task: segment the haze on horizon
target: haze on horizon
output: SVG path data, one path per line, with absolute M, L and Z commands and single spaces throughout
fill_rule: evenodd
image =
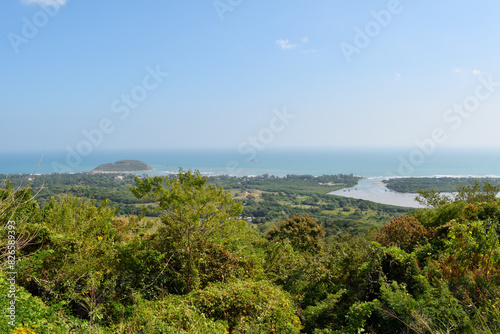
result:
M 400 0 L 360 2 L 316 0 L 308 2 L 279 0 L 269 3 L 235 0 L 211 0 L 194 4 L 183 1 L 123 1 L 119 4 L 101 1 L 41 0 L 13 0 L 0 3 L 0 28 L 2 34 L 0 72 L 2 123 L 0 151 L 61 150 L 89 141 L 92 150 L 138 148 L 227 148 L 236 150 L 253 138 L 266 147 L 414 147 L 419 142 L 432 140 L 440 147 L 495 147 L 500 140 L 500 73 L 498 40 L 500 3 L 494 1 L 474 2 L 445 0 L 440 2 Z

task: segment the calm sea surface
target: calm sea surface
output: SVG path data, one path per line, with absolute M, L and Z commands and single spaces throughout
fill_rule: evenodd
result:
M 197 169 L 204 174 L 256 175 L 267 174 L 281 176 L 289 174 L 305 174 L 318 176 L 325 174 L 352 174 L 365 177 L 434 176 L 500 176 L 500 153 L 494 150 L 455 150 L 437 151 L 432 154 L 415 153 L 415 148 L 394 150 L 371 149 L 287 150 L 265 150 L 257 152 L 256 157 L 240 154 L 235 150 L 175 150 L 165 151 L 157 150 L 95 151 L 85 157 L 65 152 L 14 152 L 0 153 L 0 174 L 21 174 L 28 173 L 49 174 L 57 172 L 88 172 L 99 165 L 125 159 L 140 160 L 152 166 L 156 170 L 150 174 L 163 174 L 176 171 L 180 168 L 187 169 Z M 37 170 L 36 168 L 43 153 L 43 157 Z

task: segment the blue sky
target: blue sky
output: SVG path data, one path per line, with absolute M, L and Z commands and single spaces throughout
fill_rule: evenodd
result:
M 212 0 L 191 2 L 178 0 L 119 1 L 73 0 L 5 0 L 0 5 L 0 77 L 2 124 L 0 151 L 63 150 L 68 147 L 75 148 L 84 141 L 91 142 L 92 149 L 161 148 L 240 148 L 252 137 L 257 138 L 257 144 L 272 147 L 411 147 L 431 140 L 444 147 L 496 147 L 500 141 L 500 44 L 498 39 L 500 3 L 496 1 L 426 1 L 278 0 L 274 1 Z M 460 113 L 451 109 L 458 104 L 470 109 Z M 136 95 L 128 105 L 121 98 Z M 285 121 L 276 117 L 278 113 L 290 115 Z M 166 74 L 151 76 L 154 71 Z

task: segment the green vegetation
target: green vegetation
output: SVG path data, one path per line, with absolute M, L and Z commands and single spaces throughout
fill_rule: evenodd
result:
M 380 226 L 386 221 L 402 213 L 408 212 L 410 209 L 326 194 L 332 191 L 356 185 L 360 178 L 352 175 L 327 175 L 319 177 L 315 177 L 308 175 L 288 175 L 283 178 L 265 175 L 255 177 L 244 177 L 240 178 L 224 176 L 210 178 L 209 181 L 230 191 L 234 199 L 243 204 L 242 217 L 252 217 L 252 224 L 262 232 L 264 232 L 278 222 L 289 218 L 295 215 L 310 215 L 315 221 L 320 221 L 328 236 L 346 233 L 355 234 L 375 226 Z
M 114 163 L 103 164 L 97 167 L 91 171 L 91 173 L 114 172 L 137 172 L 153 170 L 152 167 L 142 162 L 135 160 L 121 160 Z
M 500 185 L 492 185 L 483 180 L 482 183 L 478 180 L 474 179 L 471 185 L 466 186 L 464 185 L 457 185 L 456 192 L 453 196 L 442 195 L 439 191 L 431 190 L 418 190 L 419 195 L 416 199 L 417 201 L 426 206 L 438 208 L 447 203 L 456 202 L 474 203 L 476 202 L 495 201 L 497 195 L 500 191 Z
M 156 233 L 154 241 L 162 252 L 185 258 L 187 265 L 177 273 L 182 276 L 182 287 L 179 291 L 190 292 L 202 283 L 202 266 L 207 265 L 204 261 L 204 250 L 212 250 L 217 239 L 225 243 L 230 241 L 227 236 L 238 227 L 238 222 L 235 218 L 240 214 L 242 209 L 241 204 L 232 201 L 230 194 L 212 185 L 206 185 L 207 179 L 198 174 L 185 173 L 181 170 L 176 178 L 157 177 L 144 179 L 136 178 L 137 187 L 131 187 L 132 192 L 138 199 L 148 199 L 157 205 L 153 210 L 162 212 L 161 218 L 162 226 Z
M 3 267 L 0 276 L 0 301 L 4 314 L 0 323 L 1 333 L 316 333 L 500 333 L 500 204 L 494 196 L 495 186 L 476 183 L 461 188 L 461 196 L 451 201 L 434 192 L 422 193 L 421 198 L 435 204 L 432 208 L 415 210 L 390 219 L 380 228 L 368 223 L 356 233 L 349 224 L 347 233 L 332 233 L 327 220 L 300 213 L 281 219 L 261 232 L 261 225 L 238 219 L 248 205 L 250 192 L 260 194 L 253 201 L 265 205 L 265 193 L 275 197 L 286 207 L 308 209 L 321 207 L 323 199 L 309 177 L 289 176 L 292 182 L 310 184 L 305 192 L 283 196 L 279 193 L 292 190 L 278 187 L 286 178 L 265 182 L 265 177 L 244 180 L 223 178 L 218 182 L 236 182 L 239 188 L 231 188 L 231 194 L 196 172 L 182 171 L 172 177 L 135 178 L 130 190 L 148 213 L 154 211 L 158 218 L 138 216 L 119 216 L 106 200 L 83 199 L 68 195 L 55 197 L 42 206 L 34 200 L 32 188 L 16 188 L 8 181 L 0 190 L 0 246 Z M 15 272 L 15 327 L 8 323 L 7 310 L 11 297 L 13 268 Z M 286 203 L 292 198 L 310 199 L 320 195 L 317 205 Z M 16 263 L 8 259 L 13 242 L 16 246 Z M 362 202 L 352 202 L 358 210 Z M 319 216 L 328 213 L 309 211 Z M 233 193 L 247 191 L 247 196 Z M 153 220 L 155 229 L 147 225 Z M 354 208 L 346 206 L 350 214 Z
M 218 176 L 210 177 L 207 182 L 223 188 L 231 193 L 233 199 L 243 205 L 242 218 L 250 217 L 253 225 L 263 232 L 278 222 L 298 214 L 307 214 L 324 226 L 328 236 L 346 232 L 357 233 L 375 226 L 379 226 L 398 215 L 409 211 L 409 209 L 337 196 L 327 195 L 328 192 L 356 185 L 359 178 L 352 175 L 339 175 L 315 177 L 306 175 L 289 175 L 285 177 L 277 177 L 264 175 L 256 177 L 240 177 Z M 109 200 L 109 206 L 117 211 L 117 215 L 139 215 L 144 205 L 150 209 L 146 216 L 157 217 L 160 212 L 153 210 L 156 204 L 149 199 L 138 199 L 130 191 L 130 187 L 135 185 L 135 175 L 127 174 L 99 174 L 79 173 L 81 174 L 25 175 L 0 176 L 11 181 L 15 187 L 23 187 L 30 185 L 36 195 L 36 200 L 42 208 L 53 198 L 62 200 L 70 196 L 88 200 L 96 200 L 98 204 L 105 200 Z
M 456 192 L 458 186 L 470 186 L 474 184 L 474 178 L 460 178 L 444 177 L 440 178 L 432 177 L 420 177 L 416 178 L 396 178 L 385 180 L 383 181 L 389 189 L 399 192 L 406 193 L 416 193 L 420 190 L 433 190 L 441 192 Z M 492 185 L 500 185 L 500 179 L 496 178 L 483 178 L 481 180 Z
M 289 242 L 293 249 L 297 251 L 309 252 L 311 254 L 317 254 L 321 249 L 321 240 L 325 235 L 325 230 L 316 223 L 311 217 L 297 215 L 289 219 L 278 223 L 266 233 L 267 239 L 273 242 L 278 241 L 285 241 Z
M 122 215 L 131 214 L 139 214 L 141 209 L 136 205 L 143 202 L 137 200 L 131 192 L 129 188 L 134 184 L 134 175 L 130 174 L 119 175 L 115 174 L 100 174 L 81 173 L 75 174 L 29 175 L 0 175 L 1 180 L 8 180 L 13 183 L 14 187 L 19 188 L 30 187 L 36 195 L 36 201 L 42 208 L 49 203 L 52 197 L 59 200 L 69 197 L 77 197 L 82 199 L 95 200 L 98 202 L 109 200 L 110 205 L 113 209 L 117 209 L 117 213 Z

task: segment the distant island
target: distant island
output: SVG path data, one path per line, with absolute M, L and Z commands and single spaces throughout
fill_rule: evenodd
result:
M 114 163 L 103 164 L 97 167 L 90 172 L 93 173 L 105 173 L 134 172 L 149 171 L 154 169 L 152 167 L 140 161 L 136 160 L 121 160 Z

